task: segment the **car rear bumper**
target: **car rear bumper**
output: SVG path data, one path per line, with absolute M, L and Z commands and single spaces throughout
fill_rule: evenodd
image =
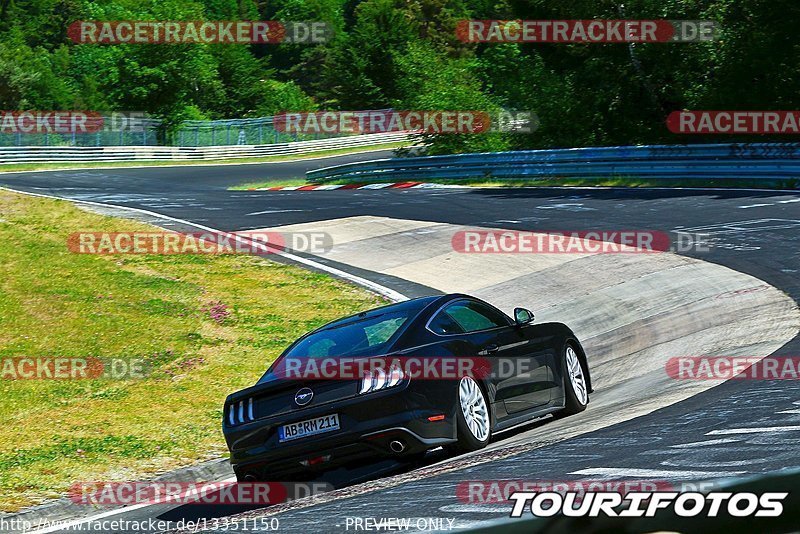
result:
M 224 431 L 231 455 L 230 461 L 239 480 L 279 480 L 289 475 L 301 476 L 373 458 L 404 457 L 455 441 L 455 403 L 438 403 L 451 405 L 444 408 L 435 405 L 438 400 L 406 386 L 397 389 L 368 394 L 340 401 L 314 406 L 289 414 L 259 419 L 233 427 L 225 426 Z M 338 413 L 340 429 L 285 442 L 279 442 L 278 430 L 280 426 Z

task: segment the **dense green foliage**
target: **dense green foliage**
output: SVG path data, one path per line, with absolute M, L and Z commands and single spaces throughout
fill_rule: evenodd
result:
M 286 110 L 339 109 L 511 109 L 536 111 L 541 125 L 534 135 L 439 136 L 434 152 L 687 141 L 664 128 L 665 117 L 675 109 L 798 109 L 800 83 L 800 35 L 793 26 L 800 18 L 800 3 L 796 0 L 633 0 L 623 3 L 603 0 L 337 0 L 141 0 L 0 0 L 0 109 L 51 109 L 144 110 L 173 122 L 183 119 L 255 117 Z M 723 27 L 722 39 L 709 44 L 464 44 L 455 37 L 455 21 L 465 18 L 536 19 L 598 18 L 665 19 L 714 19 Z M 74 20 L 326 20 L 336 28 L 335 39 L 324 45 L 75 45 L 67 38 L 66 27 Z

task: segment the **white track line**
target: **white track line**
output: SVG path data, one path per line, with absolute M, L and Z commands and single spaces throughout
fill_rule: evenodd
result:
M 677 448 L 681 449 L 722 444 L 737 442 L 741 441 L 737 439 L 727 438 L 723 438 L 721 439 L 715 439 L 703 441 L 687 443 L 678 445 L 671 445 L 670 448 Z
M 800 425 L 794 425 L 790 426 L 761 427 L 749 428 L 739 428 L 716 430 L 706 433 L 706 435 L 728 435 L 743 434 L 766 433 L 773 433 L 795 431 L 800 431 Z
M 568 474 L 577 475 L 581 475 L 598 476 L 608 478 L 637 478 L 660 479 L 668 480 L 675 479 L 686 479 L 719 478 L 740 475 L 746 473 L 746 471 L 701 471 L 679 470 L 644 469 L 626 468 L 608 468 L 599 467 L 583 469 Z
M 509 505 L 505 502 L 495 504 L 458 504 L 446 505 L 439 507 L 440 512 L 483 513 L 499 513 L 507 516 L 509 512 Z
M 335 190 L 344 187 L 344 185 L 336 184 L 328 184 L 326 185 L 322 185 L 318 186 L 315 190 Z
M 271 252 L 301 264 L 349 281 L 368 289 L 396 302 L 408 300 L 408 297 L 396 291 L 372 281 L 297 255 L 272 247 L 261 242 L 256 242 L 246 237 L 236 235 L 235 239 L 241 243 L 269 248 Z M 183 224 L 207 231 L 218 233 L 230 233 L 182 219 L 173 217 L 142 209 L 112 204 L 72 199 L 50 195 L 20 191 L 0 186 L 0 190 L 4 190 L 25 195 L 62 200 L 80 204 L 84 204 L 108 208 L 112 208 L 130 211 Z
M 304 210 L 294 209 L 287 209 L 285 210 L 268 210 L 256 212 L 248 213 L 244 215 L 247 216 L 253 216 L 265 214 L 283 213 L 290 212 L 301 212 Z
M 391 183 L 374 183 L 372 184 L 368 184 L 358 188 L 359 189 L 365 190 L 372 189 L 385 189 L 395 184 Z

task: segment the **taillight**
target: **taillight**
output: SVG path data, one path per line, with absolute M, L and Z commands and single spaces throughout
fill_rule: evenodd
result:
M 397 386 L 405 377 L 404 373 L 399 365 L 393 364 L 389 369 L 388 373 L 382 369 L 378 369 L 374 371 L 369 371 L 363 376 L 360 389 L 358 394 L 364 394 Z
M 228 407 L 227 420 L 230 426 L 234 426 L 238 424 L 242 424 L 254 420 L 253 403 L 253 398 L 249 398 L 245 404 L 244 400 L 229 405 Z

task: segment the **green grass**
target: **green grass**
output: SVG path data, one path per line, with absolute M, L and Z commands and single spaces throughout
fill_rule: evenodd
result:
M 289 179 L 280 179 L 268 181 L 258 181 L 248 182 L 238 185 L 229 187 L 228 190 L 238 191 L 272 187 L 283 187 L 309 185 L 304 178 L 291 178 Z
M 556 187 L 572 186 L 577 187 L 622 187 L 637 188 L 660 187 L 709 188 L 739 188 L 794 189 L 800 188 L 800 181 L 792 179 L 780 180 L 748 179 L 709 179 L 705 180 L 693 179 L 650 179 L 626 177 L 616 178 L 584 178 L 528 179 L 516 180 L 487 178 L 458 180 L 449 179 L 435 180 L 435 183 L 461 185 L 485 188 Z M 295 178 L 271 181 L 254 181 L 231 187 L 228 190 L 247 190 L 272 187 L 310 185 L 304 178 Z M 325 184 L 347 184 L 355 182 L 347 180 L 333 180 Z M 398 181 L 391 179 L 371 180 L 363 183 L 382 183 Z M 424 179 L 411 179 L 403 181 L 427 181 Z
M 368 146 L 326 150 L 300 155 L 269 156 L 246 158 L 237 158 L 179 161 L 143 161 L 121 162 L 75 163 L 28 163 L 0 165 L 0 174 L 7 172 L 80 169 L 149 166 L 204 165 L 254 163 L 271 163 L 307 159 L 372 151 L 397 149 L 408 145 L 408 143 L 399 142 Z
M 320 274 L 250 256 L 236 255 L 204 256 L 95 256 L 69 253 L 66 243 L 68 233 L 80 231 L 154 231 L 146 224 L 84 212 L 68 202 L 35 198 L 0 191 L 0 358 L 49 356 L 141 358 L 153 369 L 144 380 L 0 380 L 0 510 L 10 512 L 63 494 L 73 482 L 96 480 L 141 480 L 153 474 L 226 454 L 220 427 L 223 402 L 228 393 L 253 384 L 279 352 L 301 333 L 336 318 L 381 304 L 381 299 L 355 287 Z M 220 321 L 212 319 L 208 308 L 221 301 L 231 314 Z

